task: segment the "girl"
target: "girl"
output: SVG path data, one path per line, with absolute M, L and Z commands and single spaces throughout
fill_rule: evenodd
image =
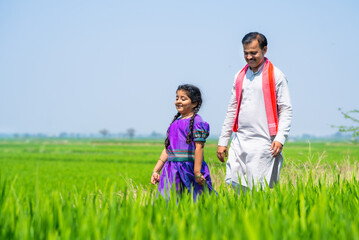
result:
M 187 84 L 178 86 L 176 94 L 175 106 L 178 111 L 167 131 L 167 137 L 165 141 L 165 147 L 161 154 L 152 174 L 151 181 L 152 184 L 159 182 L 159 192 L 164 196 L 169 193 L 173 183 L 175 183 L 176 191 L 182 193 L 185 189 L 190 193 L 193 186 L 193 198 L 196 199 L 197 195 L 201 194 L 206 184 L 210 192 L 213 190 L 209 170 L 203 159 L 203 150 L 205 141 L 209 134 L 209 124 L 203 121 L 201 117 L 197 115 L 202 103 L 201 91 L 197 87 Z M 163 168 L 162 175 L 159 174 Z

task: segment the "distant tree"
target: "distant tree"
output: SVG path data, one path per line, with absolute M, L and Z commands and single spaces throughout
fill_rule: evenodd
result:
M 343 136 L 343 134 L 339 131 L 337 132 L 333 135 L 335 138 L 342 138 Z
M 157 131 L 153 131 L 150 135 L 150 137 L 156 139 L 156 138 L 160 138 L 163 136 L 161 134 L 156 132 Z
M 66 132 L 62 132 L 59 134 L 59 138 L 64 138 L 68 137 L 68 134 Z
M 106 129 L 103 129 L 98 132 L 104 137 L 106 137 L 109 133 L 110 132 Z
M 352 114 L 359 113 L 359 110 L 353 110 L 346 112 L 345 112 L 340 108 L 338 109 L 344 117 L 345 119 L 349 119 L 353 121 L 357 126 L 353 125 L 354 126 L 342 126 L 344 125 L 338 126 L 331 126 L 337 128 L 338 128 L 339 132 L 344 132 L 351 133 L 353 141 L 355 141 L 357 137 L 358 135 L 359 137 L 359 119 L 355 118 Z
M 304 133 L 303 135 L 302 133 L 302 139 L 308 139 L 306 140 L 313 138 L 313 136 L 309 134 Z
M 127 129 L 126 133 L 127 131 L 127 136 L 131 139 L 133 139 L 135 134 L 135 129 L 131 128 Z

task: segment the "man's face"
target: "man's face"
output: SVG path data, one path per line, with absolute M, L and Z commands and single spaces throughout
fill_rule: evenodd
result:
M 264 61 L 264 54 L 265 56 L 267 50 L 267 46 L 266 46 L 262 49 L 261 50 L 257 39 L 254 39 L 253 41 L 247 44 L 243 44 L 244 53 L 244 57 L 249 66 L 253 72 L 256 72 L 261 65 Z

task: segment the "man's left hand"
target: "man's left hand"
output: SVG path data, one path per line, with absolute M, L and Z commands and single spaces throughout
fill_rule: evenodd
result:
M 271 153 L 273 157 L 277 157 L 282 151 L 283 146 L 280 142 L 276 141 L 273 141 L 272 145 L 271 146 L 270 151 L 273 153 Z

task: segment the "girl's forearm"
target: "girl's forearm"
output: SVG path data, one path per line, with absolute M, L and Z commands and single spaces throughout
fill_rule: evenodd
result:
M 168 151 L 164 148 L 160 156 L 160 160 L 161 160 L 165 162 L 166 162 L 168 157 L 167 152 Z
M 199 175 L 201 172 L 202 165 L 203 159 L 203 151 L 204 143 L 200 142 L 196 142 L 195 145 L 196 146 L 195 153 L 195 157 L 194 170 L 195 176 Z
M 164 149 L 161 154 L 159 160 L 158 160 L 156 165 L 155 166 L 154 171 L 159 172 L 161 171 L 164 165 L 167 160 L 168 157 L 166 149 Z

